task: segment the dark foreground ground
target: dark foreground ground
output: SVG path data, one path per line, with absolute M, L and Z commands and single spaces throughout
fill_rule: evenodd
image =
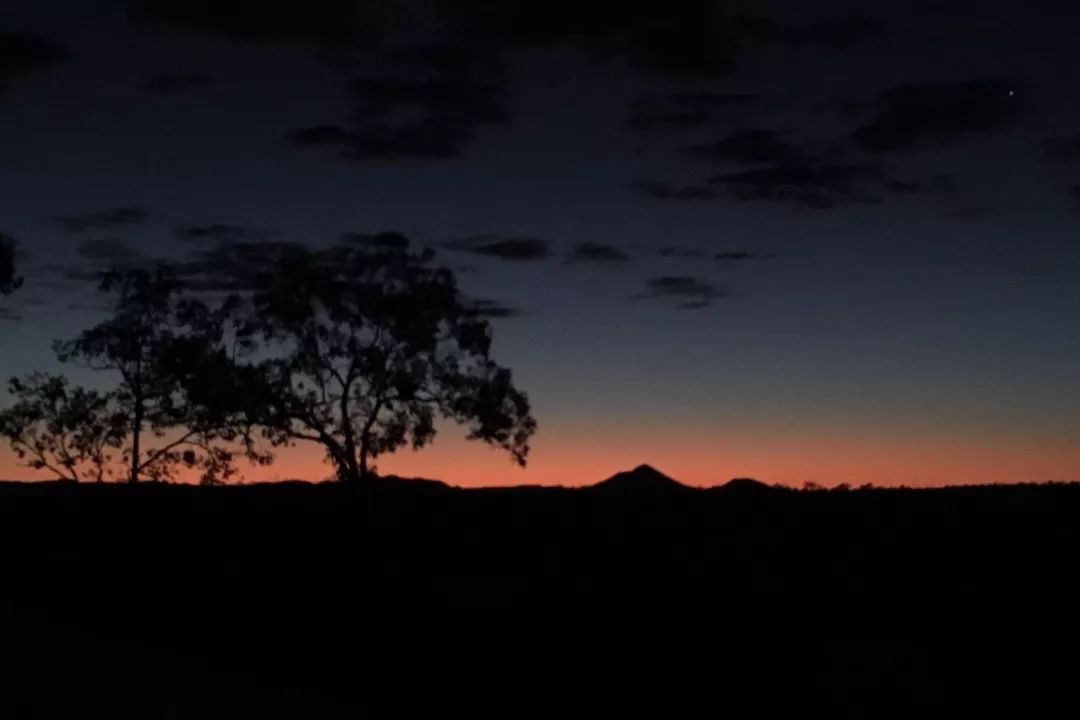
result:
M 388 482 L 373 490 L 299 485 L 227 488 L 0 485 L 0 718 L 165 718 L 686 717 L 777 718 L 1076 717 L 1080 702 L 1079 486 L 1056 486 L 910 491 L 790 492 L 743 486 L 704 492 L 663 489 L 453 491 L 434 486 Z

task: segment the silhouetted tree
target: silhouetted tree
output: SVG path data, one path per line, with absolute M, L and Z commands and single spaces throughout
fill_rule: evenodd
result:
M 127 427 L 122 450 L 129 482 L 170 479 L 181 466 L 201 469 L 204 483 L 218 482 L 235 475 L 235 452 L 224 445 L 241 442 L 248 459 L 262 463 L 270 462 L 269 454 L 258 452 L 246 428 L 231 411 L 231 400 L 211 403 L 201 400 L 214 395 L 229 397 L 234 388 L 225 343 L 226 320 L 234 308 L 228 303 L 216 310 L 183 295 L 183 286 L 172 269 L 163 265 L 152 271 L 140 269 L 113 270 L 103 274 L 99 289 L 113 297 L 112 316 L 72 340 L 55 344 L 59 359 L 100 371 L 113 371 L 121 380 L 111 397 Z M 159 442 L 157 447 L 143 448 L 148 436 Z
M 15 243 L 8 237 L 0 233 L 0 296 L 9 295 L 22 285 L 22 279 L 16 275 L 15 256 Z
M 30 468 L 52 472 L 58 479 L 76 481 L 90 480 L 101 482 L 112 477 L 115 471 L 114 458 L 122 446 L 126 432 L 127 418 L 118 408 L 110 395 L 70 385 L 65 377 L 34 373 L 23 379 L 11 379 L 8 392 L 16 399 L 16 403 L 0 412 L 0 435 L 8 440 L 16 456 Z
M 432 252 L 410 253 L 407 240 L 396 234 L 386 234 L 319 252 L 293 246 L 266 272 L 257 273 L 257 287 L 238 325 L 238 334 L 257 361 L 259 391 L 257 421 L 276 444 L 310 440 L 323 446 L 341 481 L 355 481 L 369 476 L 373 459 L 408 444 L 419 449 L 434 439 L 438 416 L 467 425 L 470 439 L 479 439 L 508 451 L 517 463 L 525 465 L 529 439 L 537 428 L 526 396 L 513 385 L 510 371 L 491 360 L 491 327 L 460 294 L 451 271 L 431 266 Z

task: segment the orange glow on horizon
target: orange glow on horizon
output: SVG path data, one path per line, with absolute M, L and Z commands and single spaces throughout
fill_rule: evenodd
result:
M 832 435 L 822 432 L 784 436 L 763 432 L 684 434 L 676 439 L 643 429 L 636 431 L 606 431 L 589 438 L 585 433 L 541 434 L 536 440 L 527 470 L 514 466 L 505 454 L 446 432 L 434 445 L 419 452 L 405 451 L 378 459 L 377 468 L 384 474 L 431 478 L 466 487 L 532 484 L 577 486 L 590 484 L 642 463 L 648 463 L 688 485 L 705 486 L 721 484 L 734 477 L 753 477 L 762 481 L 799 487 L 808 481 L 831 487 L 837 484 L 926 487 L 947 485 L 1060 481 L 1080 481 L 1080 444 L 1048 441 L 953 439 L 918 437 L 879 438 Z M 267 468 L 240 467 L 247 482 L 262 482 L 295 479 L 318 481 L 334 475 L 317 446 L 302 445 L 279 452 L 277 461 Z M 0 479 L 47 479 L 49 475 L 18 466 L 9 450 L 0 450 Z

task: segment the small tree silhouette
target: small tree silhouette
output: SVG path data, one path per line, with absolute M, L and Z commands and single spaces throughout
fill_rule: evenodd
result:
M 230 409 L 232 401 L 202 402 L 211 394 L 230 398 L 235 387 L 225 346 L 226 320 L 234 309 L 229 303 L 215 310 L 183 294 L 183 287 L 173 270 L 163 264 L 153 271 L 138 269 L 114 270 L 103 274 L 99 289 L 113 297 L 113 315 L 72 340 L 55 344 L 58 358 L 95 370 L 116 372 L 121 382 L 110 397 L 126 427 L 126 438 L 121 445 L 129 482 L 170 479 L 181 466 L 201 469 L 203 483 L 216 483 L 235 475 L 234 452 L 221 444 L 241 442 L 249 460 L 267 464 L 272 456 L 258 452 L 247 428 Z M 156 448 L 143 448 L 148 436 L 161 443 Z
M 16 403 L 0 412 L 0 436 L 7 439 L 17 457 L 34 470 L 53 472 L 57 479 L 75 481 L 102 481 L 112 478 L 115 470 L 114 457 L 119 454 L 125 436 L 127 419 L 108 394 L 72 386 L 65 377 L 34 373 L 23 379 L 11 379 L 8 392 L 16 399 Z
M 21 286 L 23 280 L 16 275 L 15 254 L 15 244 L 12 239 L 0 233 L 0 296 L 9 295 Z
M 460 294 L 451 271 L 431 266 L 432 252 L 410 253 L 407 239 L 397 234 L 383 234 L 320 252 L 291 246 L 264 272 L 253 273 L 257 287 L 238 324 L 238 334 L 254 359 L 258 389 L 248 386 L 247 397 L 259 397 L 255 420 L 276 444 L 308 441 L 321 444 L 341 481 L 357 481 L 372 474 L 372 460 L 407 444 L 420 449 L 435 438 L 437 416 L 467 425 L 469 436 L 507 450 L 518 464 L 525 465 L 529 440 L 537 428 L 526 395 L 513 386 L 510 371 L 491 360 L 491 327 Z

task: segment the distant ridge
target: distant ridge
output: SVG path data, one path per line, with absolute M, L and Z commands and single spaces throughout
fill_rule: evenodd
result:
M 757 480 L 750 478 L 734 478 L 727 483 L 712 489 L 715 491 L 734 494 L 753 494 L 771 492 L 777 489 Z
M 376 485 L 380 485 L 384 487 L 401 487 L 422 488 L 432 490 L 449 490 L 453 487 L 443 481 L 429 478 L 413 477 L 405 477 L 394 475 L 376 476 L 374 481 Z
M 704 491 L 741 496 L 767 494 L 778 489 L 755 479 L 742 477 L 735 478 L 722 485 L 709 488 L 698 488 L 686 485 L 665 474 L 648 464 L 642 464 L 631 470 L 618 473 L 590 487 L 615 492 L 634 494 L 650 494 L 691 491 Z
M 618 473 L 596 484 L 592 488 L 618 492 L 639 493 L 653 493 L 690 490 L 690 488 L 647 464 L 643 464 L 631 470 Z

